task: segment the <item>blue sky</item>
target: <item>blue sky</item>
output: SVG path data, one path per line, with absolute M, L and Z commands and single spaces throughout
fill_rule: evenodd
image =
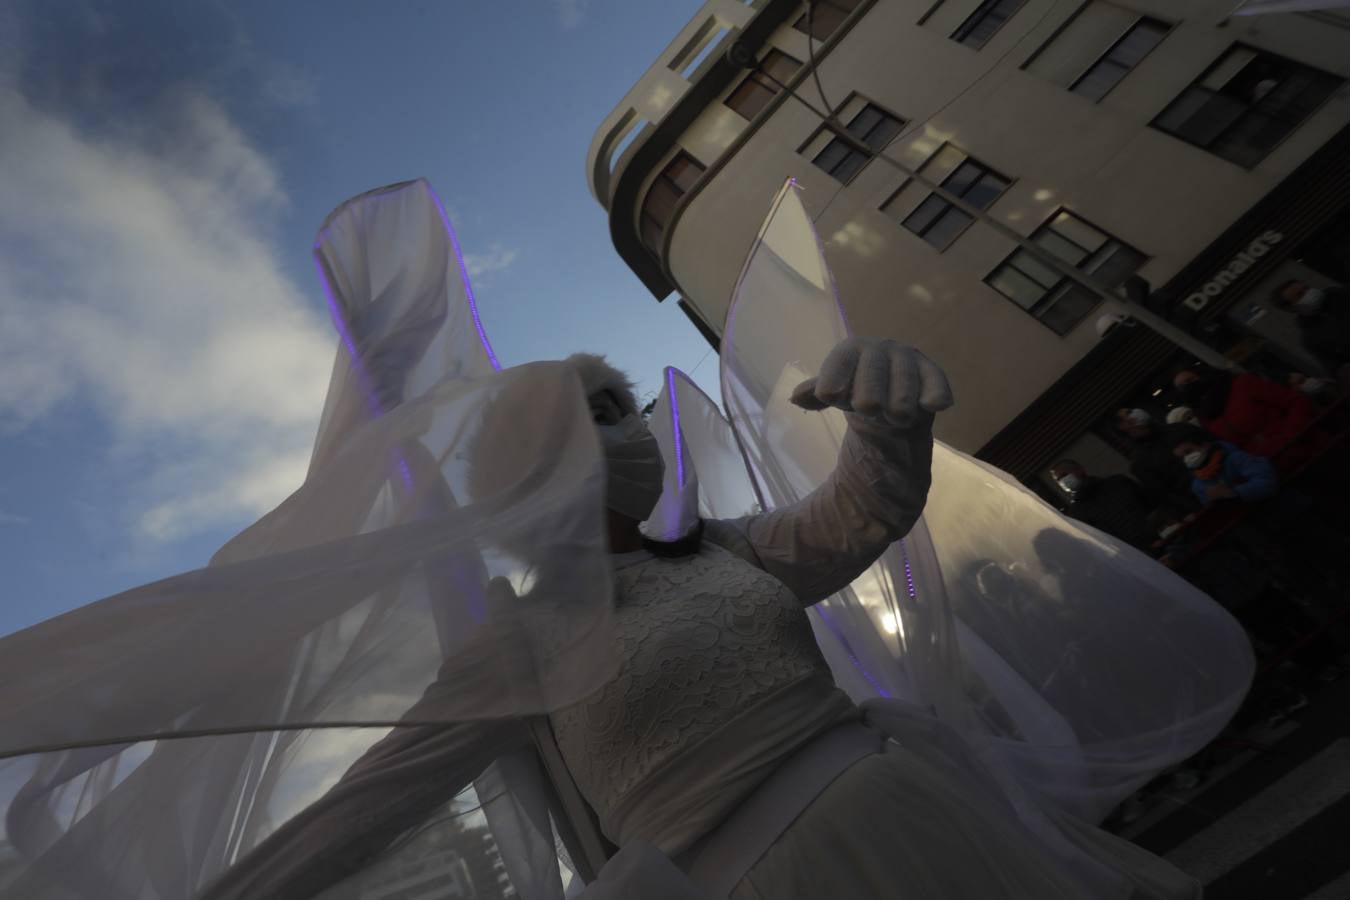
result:
M 607 352 L 653 393 L 665 363 L 693 370 L 705 387 L 714 384 L 716 358 L 671 302 L 657 305 L 612 251 L 605 215 L 588 193 L 583 164 L 593 130 L 700 5 L 696 0 L 484 0 L 321 3 L 31 0 L 0 10 L 0 308 L 0 594 L 0 634 L 130 587 L 202 565 L 215 548 L 298 485 L 336 347 L 308 252 L 319 221 L 343 199 L 379 185 L 419 176 L 431 178 L 457 222 L 489 333 L 505 365 L 587 349 Z

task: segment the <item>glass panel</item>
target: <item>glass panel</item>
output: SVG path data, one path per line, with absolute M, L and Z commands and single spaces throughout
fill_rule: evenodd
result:
M 972 205 L 980 209 L 987 209 L 1001 194 L 1008 187 L 1008 182 L 1000 176 L 986 171 L 964 195 L 964 199 Z
M 940 215 L 935 223 L 923 236 L 924 240 L 940 250 L 945 248 L 971 223 L 972 219 L 969 215 L 953 207 L 948 207 L 946 211 Z
M 1031 253 L 1024 251 L 1017 251 L 1009 260 L 1009 264 L 1013 266 L 1026 276 L 1038 284 L 1044 290 L 1048 290 L 1063 280 L 1063 276 L 1054 269 L 1035 258 Z
M 1071 92 L 1095 102 L 1101 99 L 1125 77 L 1129 70 L 1109 59 L 1102 59 L 1087 72 L 1071 87 Z
M 965 193 L 978 179 L 985 170 L 977 163 L 968 160 L 963 163 L 942 182 L 942 186 L 955 195 L 964 197 Z
M 904 123 L 896 118 L 883 114 L 883 118 L 872 128 L 864 139 L 865 143 L 875 150 L 881 150 L 900 132 Z
M 1242 166 L 1250 168 L 1260 162 L 1272 148 L 1293 130 L 1293 126 L 1258 113 L 1250 112 L 1214 141 L 1209 148 L 1216 155 Z
M 766 107 L 778 93 L 777 87 L 763 84 L 758 80 L 759 76 L 752 74 L 745 79 L 738 88 L 727 97 L 725 105 L 747 119 L 751 119 Z
M 1162 39 L 1169 29 L 1165 24 L 1151 20 L 1142 20 L 1127 33 L 1112 49 L 1108 55 L 1112 61 L 1129 69 L 1137 65 Z
M 881 121 L 884 115 L 880 109 L 871 104 L 867 104 L 849 122 L 846 130 L 855 137 L 861 140 L 865 139 L 870 131 Z
M 1091 2 L 1082 6 L 1072 19 L 1045 44 L 1025 66 L 1026 70 L 1066 88 L 1073 84 L 1109 50 L 1137 19 L 1137 14 L 1106 2 Z
M 796 72 L 800 68 L 801 64 L 798 60 L 778 50 L 770 50 L 761 63 L 762 70 L 780 82 L 786 83 Z
M 995 271 L 987 280 L 989 285 L 1024 309 L 1031 310 L 1045 295 L 1045 289 L 1015 269 L 1005 264 Z
M 692 157 L 683 152 L 676 156 L 663 172 L 663 176 L 671 181 L 678 189 L 681 194 L 691 189 L 705 170 L 704 166 Z
M 1220 90 L 1231 80 L 1240 73 L 1245 66 L 1256 57 L 1256 53 L 1248 48 L 1238 47 L 1225 54 L 1220 60 L 1202 79 L 1197 85 L 1215 91 Z
M 1022 0 L 985 0 L 971 15 L 953 36 L 954 40 L 976 49 L 982 48 L 1013 15 L 1021 5 Z
M 1112 289 L 1118 287 L 1144 263 L 1146 257 L 1134 249 L 1112 241 L 1102 248 L 1083 269 L 1091 274 L 1107 288 Z
M 838 138 L 833 138 L 819 154 L 813 159 L 813 163 L 832 175 L 835 169 L 848 155 L 851 151 L 847 144 Z
M 925 231 L 944 210 L 950 208 L 948 203 L 935 194 L 931 194 L 902 221 L 903 226 L 914 233 L 922 235 Z
M 1094 251 L 1101 247 L 1108 239 L 1108 235 L 1095 228 L 1067 211 L 1061 211 L 1048 223 L 1048 228 L 1063 237 L 1089 251 Z
M 850 149 L 846 149 L 847 154 L 839 164 L 829 173 L 842 182 L 847 183 L 864 167 L 868 160 L 864 154 Z
M 1176 136 L 1202 147 L 1208 147 L 1228 128 L 1238 121 L 1248 109 L 1246 105 L 1222 94 L 1214 94 L 1175 130 Z
M 1064 335 L 1070 332 L 1086 318 L 1098 304 L 1098 298 L 1078 285 L 1066 286 L 1058 296 L 1043 310 L 1036 313 L 1039 319 L 1058 334 Z
M 1089 251 L 1053 232 L 1046 230 L 1042 230 L 1033 236 L 1033 241 L 1055 256 L 1074 266 L 1081 264 L 1089 255 Z

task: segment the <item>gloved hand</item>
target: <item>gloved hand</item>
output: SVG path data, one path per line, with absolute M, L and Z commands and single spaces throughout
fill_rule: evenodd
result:
M 818 376 L 801 382 L 793 391 L 790 401 L 806 410 L 818 410 L 833 407 L 869 418 L 878 418 L 898 428 L 910 428 L 930 424 L 934 414 L 952 406 L 954 402 L 948 379 L 938 366 L 916 349 L 885 339 L 853 337 L 840 342 L 828 355 L 822 364 Z

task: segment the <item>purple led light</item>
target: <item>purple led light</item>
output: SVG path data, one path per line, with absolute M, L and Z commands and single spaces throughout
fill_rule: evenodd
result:
M 683 452 L 683 442 L 678 401 L 676 397 L 676 388 L 673 368 L 669 367 L 666 369 L 667 381 L 667 389 L 669 398 L 674 436 L 674 446 L 676 461 L 678 487 L 683 491 L 686 481 Z
M 880 696 L 889 699 L 893 697 L 867 669 L 854 651 L 841 629 L 837 626 L 828 613 L 824 603 L 812 607 L 843 647 L 853 665 Z
M 429 183 L 423 182 L 427 191 L 438 211 L 454 251 L 468 301 L 472 319 L 480 341 L 494 370 L 500 372 L 501 366 L 484 330 L 462 251 L 455 232 L 441 199 Z
M 908 595 L 911 600 L 918 601 L 917 592 L 912 568 L 906 542 L 902 540 L 897 543 L 902 557 Z

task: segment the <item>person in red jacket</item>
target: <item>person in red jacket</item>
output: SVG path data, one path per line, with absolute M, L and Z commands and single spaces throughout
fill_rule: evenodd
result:
M 1287 469 L 1292 460 L 1280 457 L 1318 414 L 1316 404 L 1307 396 L 1267 378 L 1249 373 L 1234 374 L 1197 368 L 1183 370 L 1174 377 L 1174 386 L 1185 404 L 1193 409 L 1203 427 L 1218 439 L 1235 445 L 1250 454 L 1279 460 L 1282 469 Z

